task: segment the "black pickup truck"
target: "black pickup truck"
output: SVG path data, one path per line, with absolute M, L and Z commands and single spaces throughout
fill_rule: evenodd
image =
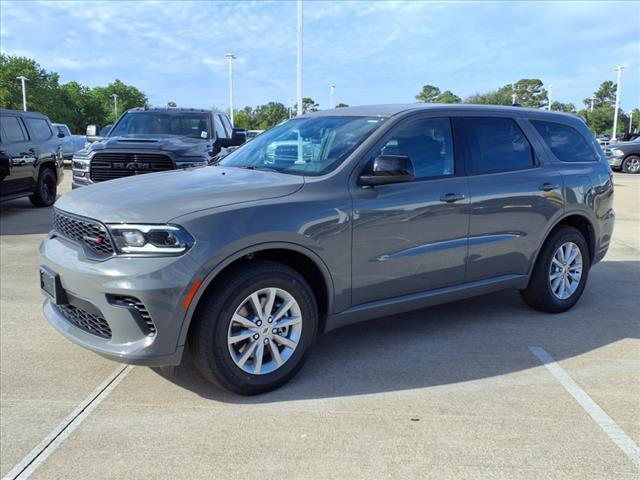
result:
M 179 108 L 136 108 L 127 111 L 120 117 L 110 130 L 107 136 L 76 153 L 73 158 L 73 168 L 72 187 L 76 188 L 98 182 L 129 176 L 209 164 L 221 150 L 242 144 L 246 141 L 246 131 L 242 129 L 234 129 L 226 114 L 207 110 Z
M 57 187 L 63 176 L 63 154 L 60 142 L 60 135 L 45 115 L 37 112 L 0 109 L 0 201 L 8 200 L 28 196 L 35 207 L 44 207 L 52 205 L 56 199 Z

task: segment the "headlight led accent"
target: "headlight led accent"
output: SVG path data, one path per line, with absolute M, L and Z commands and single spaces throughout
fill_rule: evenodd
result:
M 174 225 L 117 224 L 109 224 L 107 226 L 113 238 L 118 253 L 123 254 L 164 255 L 178 255 L 184 253 L 193 245 L 194 241 L 190 234 L 180 226 Z

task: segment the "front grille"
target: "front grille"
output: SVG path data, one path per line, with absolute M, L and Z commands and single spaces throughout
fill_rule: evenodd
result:
M 90 166 L 90 179 L 95 182 L 103 181 L 142 174 L 175 169 L 173 163 L 169 156 L 161 154 L 147 153 L 105 152 L 96 154 L 91 161 Z
M 156 327 L 146 307 L 138 298 L 132 296 L 115 295 L 111 296 L 111 300 L 114 304 L 131 308 L 134 308 L 139 314 L 147 330 L 147 335 L 154 335 L 156 332 Z
M 78 241 L 85 245 L 95 252 L 102 255 L 111 255 L 114 251 L 113 245 L 105 227 L 101 223 L 87 219 L 82 219 L 65 214 L 57 210 L 54 210 L 53 219 L 53 229 L 65 236 Z
M 68 321 L 77 327 L 87 332 L 103 338 L 110 339 L 112 335 L 111 328 L 105 319 L 99 316 L 90 313 L 73 305 L 68 304 L 66 305 L 58 305 L 57 307 Z

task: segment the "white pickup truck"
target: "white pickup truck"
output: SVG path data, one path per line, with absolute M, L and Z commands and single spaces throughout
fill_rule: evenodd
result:
M 57 130 L 58 136 L 62 150 L 64 160 L 71 160 L 75 152 L 84 148 L 86 141 L 86 136 L 82 135 L 73 135 L 66 124 L 52 123 L 53 127 Z

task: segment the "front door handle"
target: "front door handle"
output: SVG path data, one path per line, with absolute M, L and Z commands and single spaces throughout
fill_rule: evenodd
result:
M 461 200 L 465 198 L 465 194 L 448 193 L 441 196 L 440 199 L 442 202 L 451 203 Z
M 546 182 L 539 186 L 539 190 L 547 192 L 558 189 L 561 187 L 559 185 Z

